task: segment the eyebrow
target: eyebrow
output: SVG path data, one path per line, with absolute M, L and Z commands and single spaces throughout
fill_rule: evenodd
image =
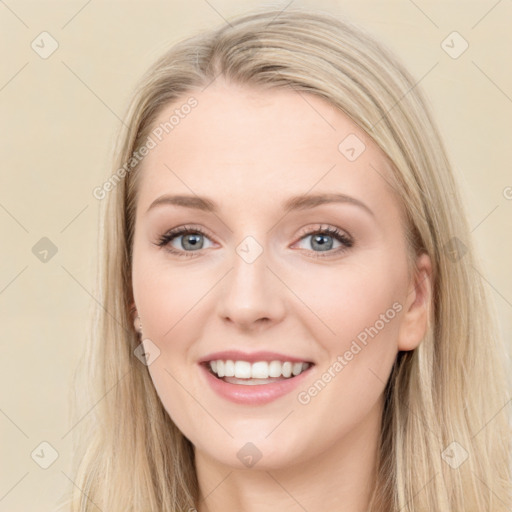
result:
M 313 208 L 324 204 L 335 203 L 342 203 L 355 205 L 360 207 L 372 216 L 375 216 L 374 212 L 364 203 L 358 199 L 341 193 L 318 193 L 291 197 L 283 203 L 283 207 L 284 211 L 304 210 Z M 183 195 L 162 195 L 153 201 L 149 207 L 146 213 L 158 206 L 165 205 L 172 205 L 201 210 L 207 212 L 218 213 L 219 209 L 216 203 L 212 200 L 206 197 Z

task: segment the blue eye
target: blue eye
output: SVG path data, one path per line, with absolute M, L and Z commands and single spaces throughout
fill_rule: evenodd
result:
M 165 247 L 171 253 L 181 257 L 188 257 L 195 256 L 200 251 L 205 248 L 204 243 L 205 239 L 209 240 L 207 235 L 200 227 L 194 227 L 184 226 L 172 230 L 161 236 L 156 245 L 160 247 Z M 353 246 L 353 239 L 335 227 L 326 226 L 328 227 L 320 227 L 302 234 L 300 240 L 304 240 L 312 236 L 310 244 L 312 248 L 313 257 L 328 257 L 342 252 Z M 172 245 L 173 240 L 181 238 L 181 249 Z M 334 241 L 340 243 L 341 247 L 333 248 Z
M 157 244 L 160 247 L 166 246 L 171 253 L 181 256 L 194 256 L 194 253 L 204 248 L 204 239 L 207 235 L 199 228 L 192 228 L 185 226 L 170 231 L 161 236 Z M 182 237 L 181 246 L 184 250 L 177 249 L 171 245 L 171 242 L 180 237 Z
M 353 239 L 335 227 L 326 226 L 328 227 L 321 227 L 316 230 L 307 232 L 306 234 L 302 236 L 301 241 L 311 236 L 310 246 L 319 250 L 313 250 L 314 254 L 314 257 L 328 257 L 344 251 L 353 246 Z M 333 249 L 334 240 L 338 241 L 342 246 Z

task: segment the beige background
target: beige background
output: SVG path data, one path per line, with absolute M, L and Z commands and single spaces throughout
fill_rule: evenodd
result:
M 94 280 L 99 203 L 91 193 L 110 173 L 108 165 L 111 146 L 132 86 L 143 71 L 170 43 L 200 29 L 210 28 L 254 6 L 270 5 L 283 8 L 290 2 L 242 2 L 233 0 L 147 1 L 34 1 L 8 0 L 0 3 L 0 33 L 2 52 L 0 75 L 1 147 L 0 225 L 2 241 L 2 263 L 0 273 L 0 303 L 2 338 L 0 415 L 0 511 L 53 511 L 60 495 L 70 483 L 71 423 L 69 416 L 70 380 L 84 344 Z M 511 167 L 512 155 L 512 72 L 510 67 L 512 7 L 511 1 L 437 2 L 423 0 L 382 1 L 296 1 L 289 6 L 308 6 L 346 15 L 378 36 L 401 57 L 429 97 L 466 199 L 470 222 L 503 333 L 512 352 L 512 187 Z M 42 31 L 48 31 L 60 46 L 48 59 L 42 59 L 30 46 Z M 450 58 L 440 43 L 455 30 L 469 43 L 469 48 L 457 59 Z M 30 454 L 45 440 L 60 454 L 46 471 L 36 464 Z M 59 251 L 45 263 L 36 258 L 31 249 L 43 237 L 48 237 Z

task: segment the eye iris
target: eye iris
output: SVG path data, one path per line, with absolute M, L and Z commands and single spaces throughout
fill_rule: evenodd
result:
M 182 240 L 181 244 L 184 250 L 185 249 L 201 249 L 203 245 L 202 235 L 200 234 L 185 234 L 187 235 L 182 235 Z M 189 246 L 186 245 L 189 244 Z
M 319 234 L 315 234 L 317 235 L 313 235 L 312 244 L 313 247 L 315 247 L 315 244 L 320 244 L 316 246 L 322 251 L 328 250 L 332 248 L 332 237 L 329 235 Z M 326 243 L 326 239 L 331 239 L 329 244 L 329 240 Z

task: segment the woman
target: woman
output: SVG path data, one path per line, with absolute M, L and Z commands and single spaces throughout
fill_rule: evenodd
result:
M 496 338 L 463 207 L 442 142 L 418 86 L 399 61 L 364 31 L 332 16 L 298 9 L 251 13 L 230 21 L 230 25 L 179 42 L 151 67 L 135 93 L 118 146 L 113 174 L 93 194 L 104 203 L 99 301 L 84 383 L 91 384 L 88 397 L 103 397 L 81 424 L 72 510 L 145 511 L 315 510 L 374 511 L 510 511 L 510 434 L 502 346 Z

